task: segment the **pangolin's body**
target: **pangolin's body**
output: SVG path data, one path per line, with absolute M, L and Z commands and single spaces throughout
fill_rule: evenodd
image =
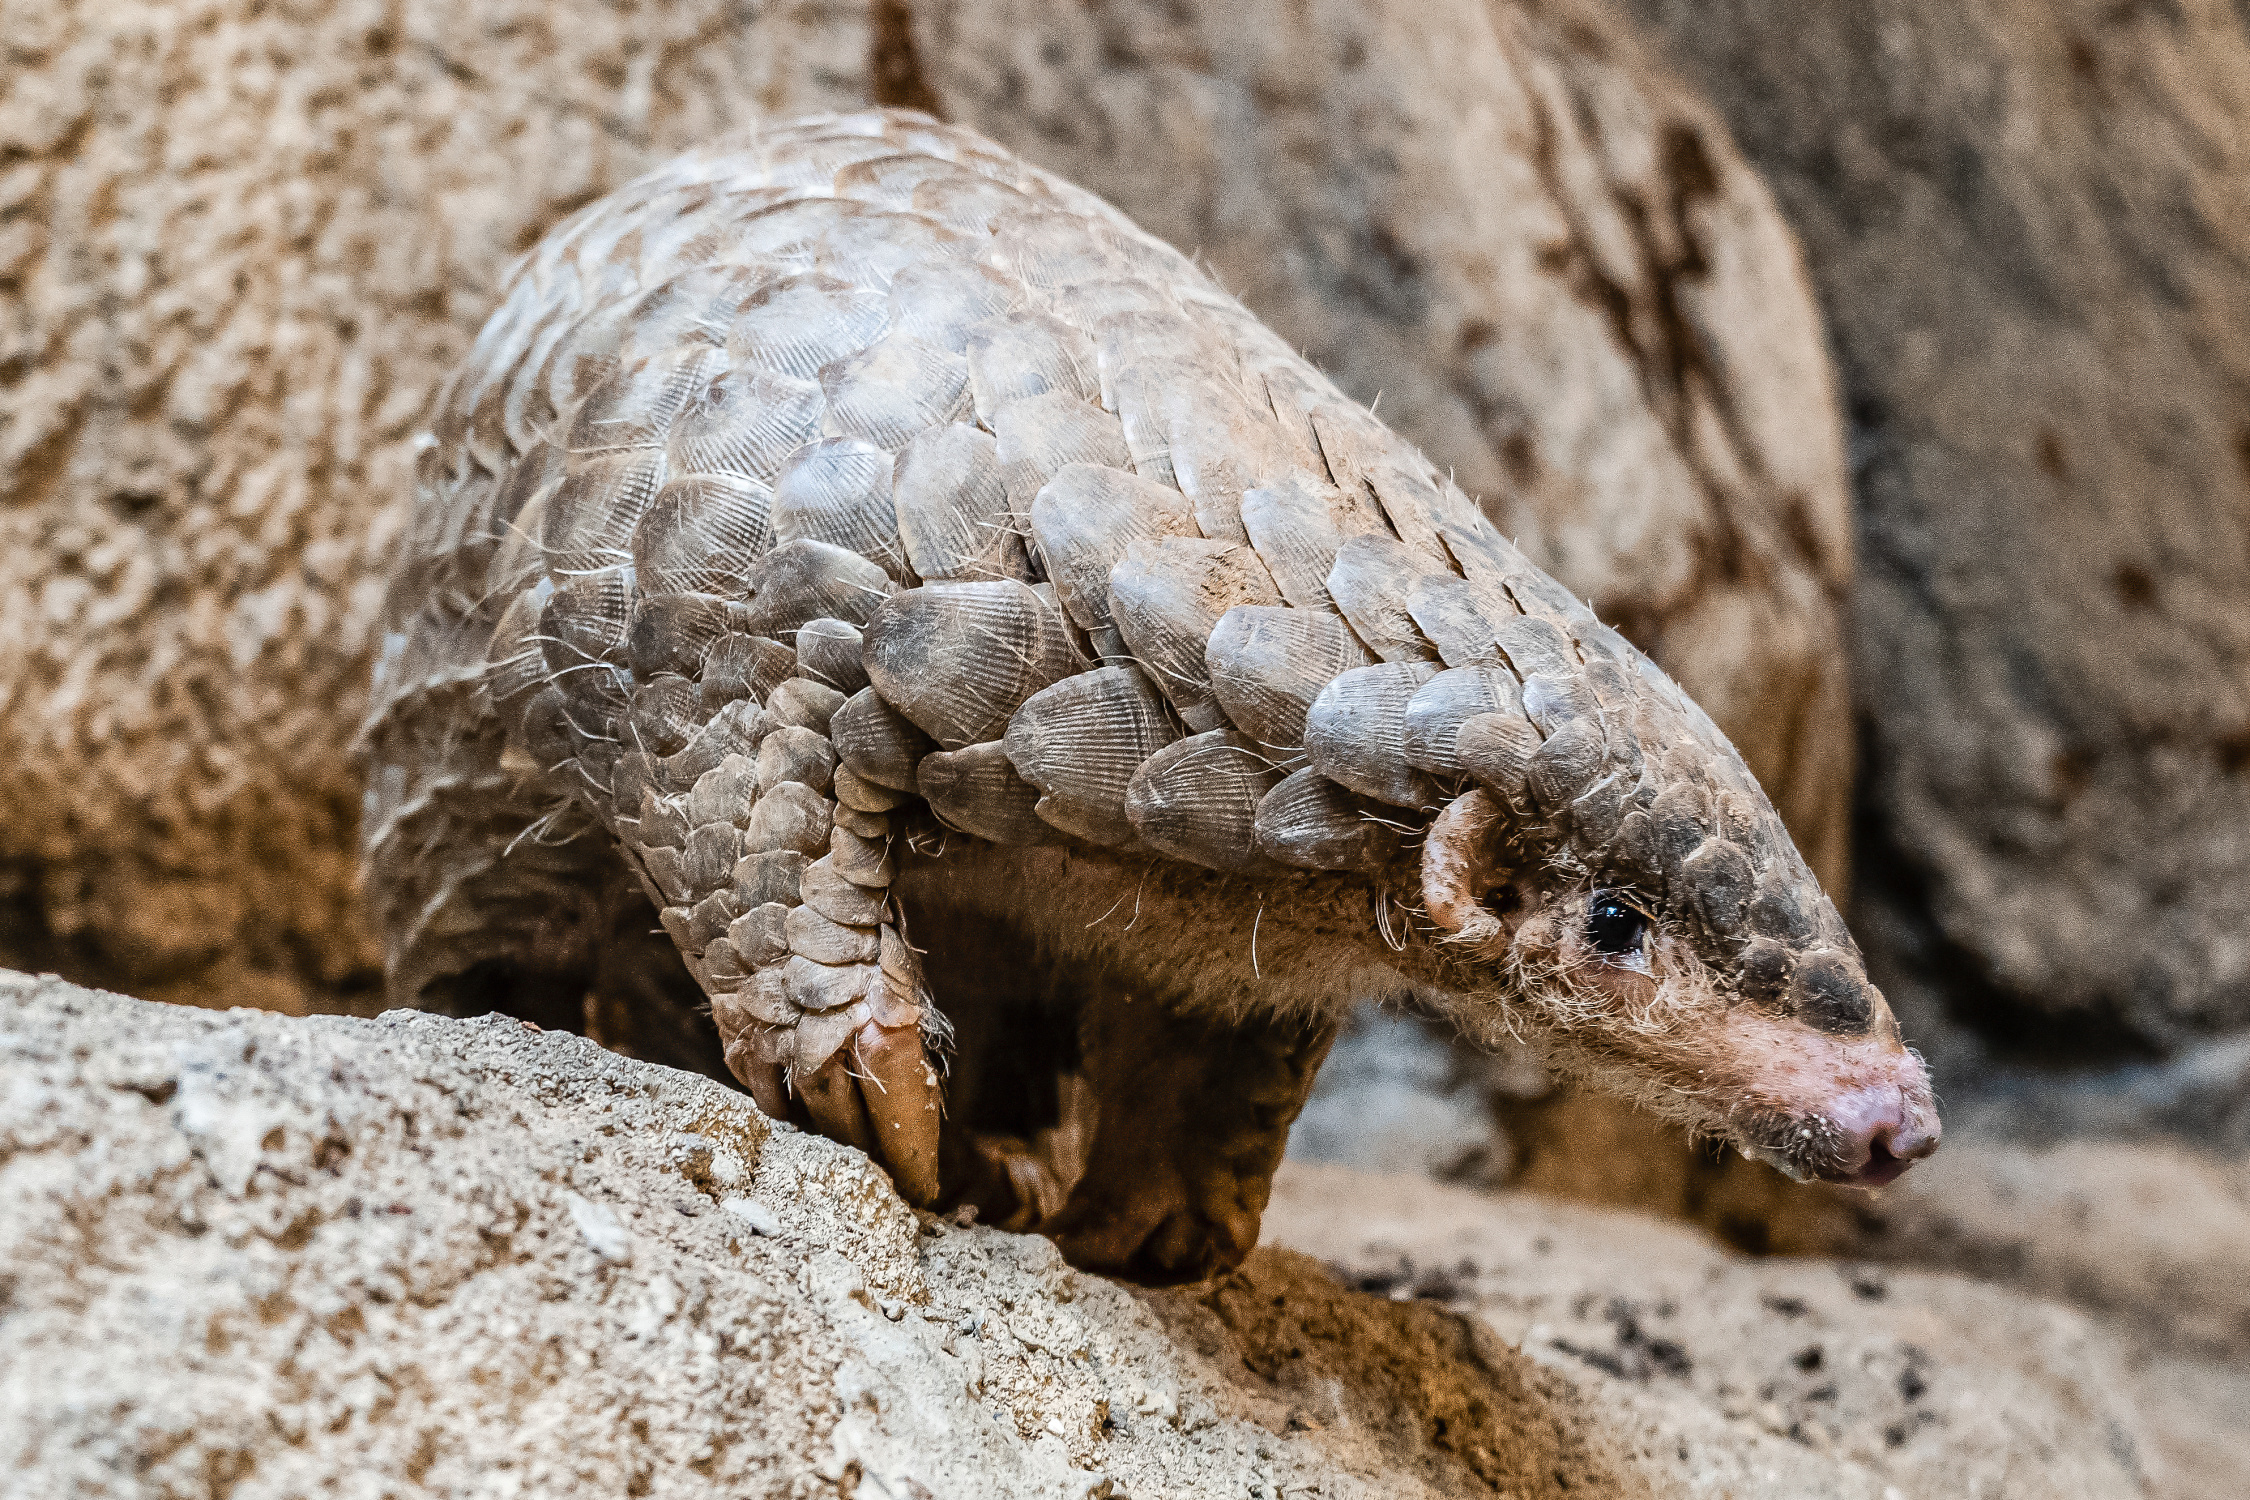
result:
M 896 112 L 804 121 L 687 157 L 579 213 L 530 253 L 435 413 L 370 717 L 365 861 L 399 999 L 475 996 L 530 974 L 575 996 L 656 916 L 709 1001 L 727 1064 L 767 1108 L 869 1147 L 919 1202 L 961 1199 L 1052 1230 L 1081 1262 L 1153 1277 L 1207 1271 L 1248 1249 L 1274 1155 L 1341 1010 L 1360 998 L 1417 991 L 1478 1029 L 1523 1029 L 1563 1063 L 1800 1172 L 1874 1181 L 1936 1140 L 1926 1086 L 1840 922 L 1737 754 L 1666 676 L 1501 538 L 1467 497 L 1179 255 L 1094 198 L 962 131 Z M 1079 1121 L 1061 1156 L 1005 1140 Z M 940 1079 L 950 1014 L 965 1026 L 952 1080 Z

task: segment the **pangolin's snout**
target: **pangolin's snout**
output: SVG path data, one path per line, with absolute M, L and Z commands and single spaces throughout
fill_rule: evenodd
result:
M 1879 1188 L 1897 1179 L 1915 1162 L 1926 1158 L 1937 1149 L 1943 1129 L 1926 1091 L 1891 1085 L 1859 1090 L 1832 1105 L 1826 1113 L 1837 1133 L 1832 1156 L 1819 1175 L 1826 1181 L 1862 1188 Z

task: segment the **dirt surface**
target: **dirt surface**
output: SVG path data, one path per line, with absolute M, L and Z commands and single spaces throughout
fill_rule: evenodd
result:
M 1944 1149 L 1880 1194 L 1792 1183 L 1765 1166 L 1687 1139 L 1677 1129 L 1611 1100 L 1555 1085 L 1523 1058 L 1487 1058 L 1450 1043 L 1447 1032 L 1400 1013 L 1368 1011 L 1339 1040 L 1290 1145 L 1292 1160 L 1433 1177 L 1495 1190 L 1511 1205 L 1570 1202 L 1690 1223 L 1724 1244 L 1789 1266 L 1803 1259 L 1858 1264 L 1872 1271 L 1938 1269 L 2074 1307 L 2090 1319 L 2142 1412 L 2143 1466 L 2163 1479 L 2156 1492 L 2186 1500 L 2233 1500 L 2250 1489 L 2250 1175 L 2231 1136 L 2203 1150 L 2150 1123 L 2181 1107 L 2181 1097 L 2239 1070 L 2239 1058 L 2211 1056 L 2196 1078 L 2171 1068 L 2121 1069 L 2094 1081 L 1991 1089 L 1950 1111 Z M 1448 1200 L 1400 1186 L 1404 1201 L 1437 1205 Z
M 1043 1240 L 916 1218 L 857 1153 L 773 1124 L 721 1086 L 519 1024 L 398 1013 L 375 1021 L 187 1011 L 13 975 L 0 982 L 0 1337 L 0 1469 L 11 1492 L 201 1496 L 341 1492 L 853 1495 L 1804 1496 L 2136 1494 L 2137 1417 L 2082 1322 L 2066 1311 L 1950 1278 L 1737 1262 L 1688 1231 L 1619 1215 L 1292 1168 L 1276 1201 L 1272 1239 L 1237 1276 L 1180 1291 L 1147 1293 L 1072 1272 Z
M 1434 1300 L 1482 1319 L 1527 1355 L 1602 1390 L 1657 1427 L 1727 1432 L 1682 1480 L 1681 1494 L 1818 1461 L 1835 1477 L 1801 1478 L 1802 1493 L 1900 1493 L 1920 1496 L 2141 1494 L 2146 1441 L 2109 1344 L 2078 1314 L 1960 1279 L 1845 1261 L 1743 1260 L 1691 1230 L 1635 1215 L 1395 1179 L 1380 1184 L 1330 1168 L 1292 1164 L 1278 1181 L 1267 1238 L 1317 1256 L 1367 1289 Z

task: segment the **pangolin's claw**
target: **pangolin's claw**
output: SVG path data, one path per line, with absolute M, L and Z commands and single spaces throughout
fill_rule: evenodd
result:
M 727 1064 L 767 1117 L 806 1125 L 819 1134 L 864 1151 L 890 1173 L 901 1196 L 918 1207 L 933 1206 L 940 1194 L 939 1146 L 944 1100 L 941 1080 L 927 1053 L 920 1025 L 889 1026 L 869 1018 L 817 1068 L 788 1075 L 788 1062 L 800 1058 L 798 1026 L 754 1026 L 739 1033 L 726 1049 Z
M 737 1061 L 736 1048 L 729 1048 L 727 1060 L 736 1077 L 748 1089 L 761 1112 L 776 1121 L 787 1121 L 789 1116 L 787 1091 L 782 1069 L 777 1063 L 751 1058 Z
M 805 1105 L 815 1129 L 826 1137 L 856 1147 L 881 1161 L 875 1129 L 861 1092 L 860 1081 L 853 1075 L 849 1048 L 840 1050 L 810 1076 L 795 1079 L 796 1090 Z
M 888 1168 L 901 1195 L 915 1206 L 929 1207 L 939 1195 L 939 1145 L 943 1108 L 941 1080 L 926 1054 L 919 1026 L 889 1027 L 872 1020 L 858 1030 L 852 1050 L 858 1060 L 856 1085 L 875 1137 L 869 1153 Z

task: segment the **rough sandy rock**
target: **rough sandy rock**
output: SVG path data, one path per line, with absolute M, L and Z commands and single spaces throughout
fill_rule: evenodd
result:
M 286 1495 L 379 1478 L 430 1492 L 1007 1496 L 1321 1493 L 1325 1495 L 1647 1494 L 1573 1390 L 1450 1316 L 1344 1294 L 1303 1261 L 1274 1254 L 1202 1295 L 1144 1296 L 1068 1270 L 1046 1240 L 917 1221 L 859 1154 L 765 1123 L 746 1100 L 709 1082 L 506 1021 L 466 1023 L 400 1012 L 377 1022 L 195 1014 L 17 977 L 0 989 L 6 1364 L 0 1375 L 0 1470 L 15 1493 Z
M 1507 512 L 1528 545 L 1645 634 L 1744 748 L 1825 877 L 1834 878 L 1846 764 L 1832 600 L 1848 561 L 1827 381 L 1786 237 L 1721 133 L 1597 25 L 1582 57 L 1507 6 L 1251 26 L 1228 14 L 1204 55 L 1174 44 L 1205 24 L 1119 13 L 1097 39 L 1076 11 L 1008 11 L 1005 23 L 847 0 L 756 7 L 669 0 L 627 13 L 588 3 L 184 5 L 13 2 L 0 83 L 0 488 L 13 499 L 0 529 L 0 733 L 0 887 L 6 952 L 185 999 L 201 994 L 282 1007 L 372 985 L 374 952 L 353 906 L 346 854 L 356 794 L 344 747 L 362 706 L 382 560 L 403 514 L 414 420 L 489 308 L 503 265 L 559 217 L 666 155 L 754 116 L 882 99 L 949 109 L 1084 179 L 1211 260 L 1286 330 Z M 1237 51 L 1261 30 L 1327 77 L 1320 99 L 1273 88 L 1277 65 Z M 1700 153 L 1714 180 L 1673 203 L 1666 172 Z M 1488 86 L 1506 114 L 1448 148 L 1452 109 L 1479 122 Z M 1450 95 L 1429 90 L 1428 47 L 1459 44 Z M 1569 181 L 1543 186 L 1530 160 L 1548 134 Z M 1104 131 L 1141 147 L 1064 150 Z M 1013 76 L 1036 111 L 1002 108 Z
M 1654 654 L 1740 746 L 1824 883 L 1841 890 L 1853 752 L 1840 611 L 1853 564 L 1842 447 L 1818 316 L 1787 230 L 1715 115 L 1644 54 L 1628 28 L 1601 5 L 1450 0 L 1384 5 L 1251 0 L 1220 4 L 916 1 L 912 27 L 922 74 L 941 109 L 1117 204 L 1158 237 L 1198 254 L 1251 308 L 1455 477 L 1541 563 Z
M 2053 1013 L 2105 1015 L 2158 1042 L 2250 1022 L 2250 947 L 2240 938 L 2250 844 L 2250 290 L 2240 268 L 2250 249 L 2250 12 L 2221 0 L 2154 5 L 2058 0 L 1781 6 L 1747 0 L 1627 0 L 1719 104 L 1801 236 L 1839 350 L 1862 523 L 1856 657 L 1871 730 L 1874 890 L 1889 913 L 1869 926 L 1896 964 L 2019 1044 L 2105 1061 L 2115 1045 L 2103 1028 L 2054 1025 Z
M 385 1481 L 445 1494 L 576 1489 L 644 1494 L 1102 1495 L 1886 1496 L 1893 1481 L 1949 1496 L 2004 1470 L 2015 1493 L 2130 1494 L 2132 1419 L 2068 1315 L 1938 1277 L 1854 1275 L 1834 1266 L 1754 1266 L 1728 1260 L 1688 1233 L 1610 1214 L 1393 1190 L 1366 1176 L 1284 1176 L 1286 1236 L 1389 1296 L 1344 1292 L 1301 1257 L 1265 1250 L 1235 1277 L 1181 1292 L 1135 1292 L 1068 1270 L 1043 1240 L 916 1219 L 858 1154 L 772 1124 L 718 1085 L 519 1024 L 397 1013 L 374 1022 L 186 1012 L 15 975 L 0 983 L 0 1334 L 0 1467 L 11 1490 L 258 1496 Z M 1801 1359 L 1817 1343 L 1837 1397 Z

